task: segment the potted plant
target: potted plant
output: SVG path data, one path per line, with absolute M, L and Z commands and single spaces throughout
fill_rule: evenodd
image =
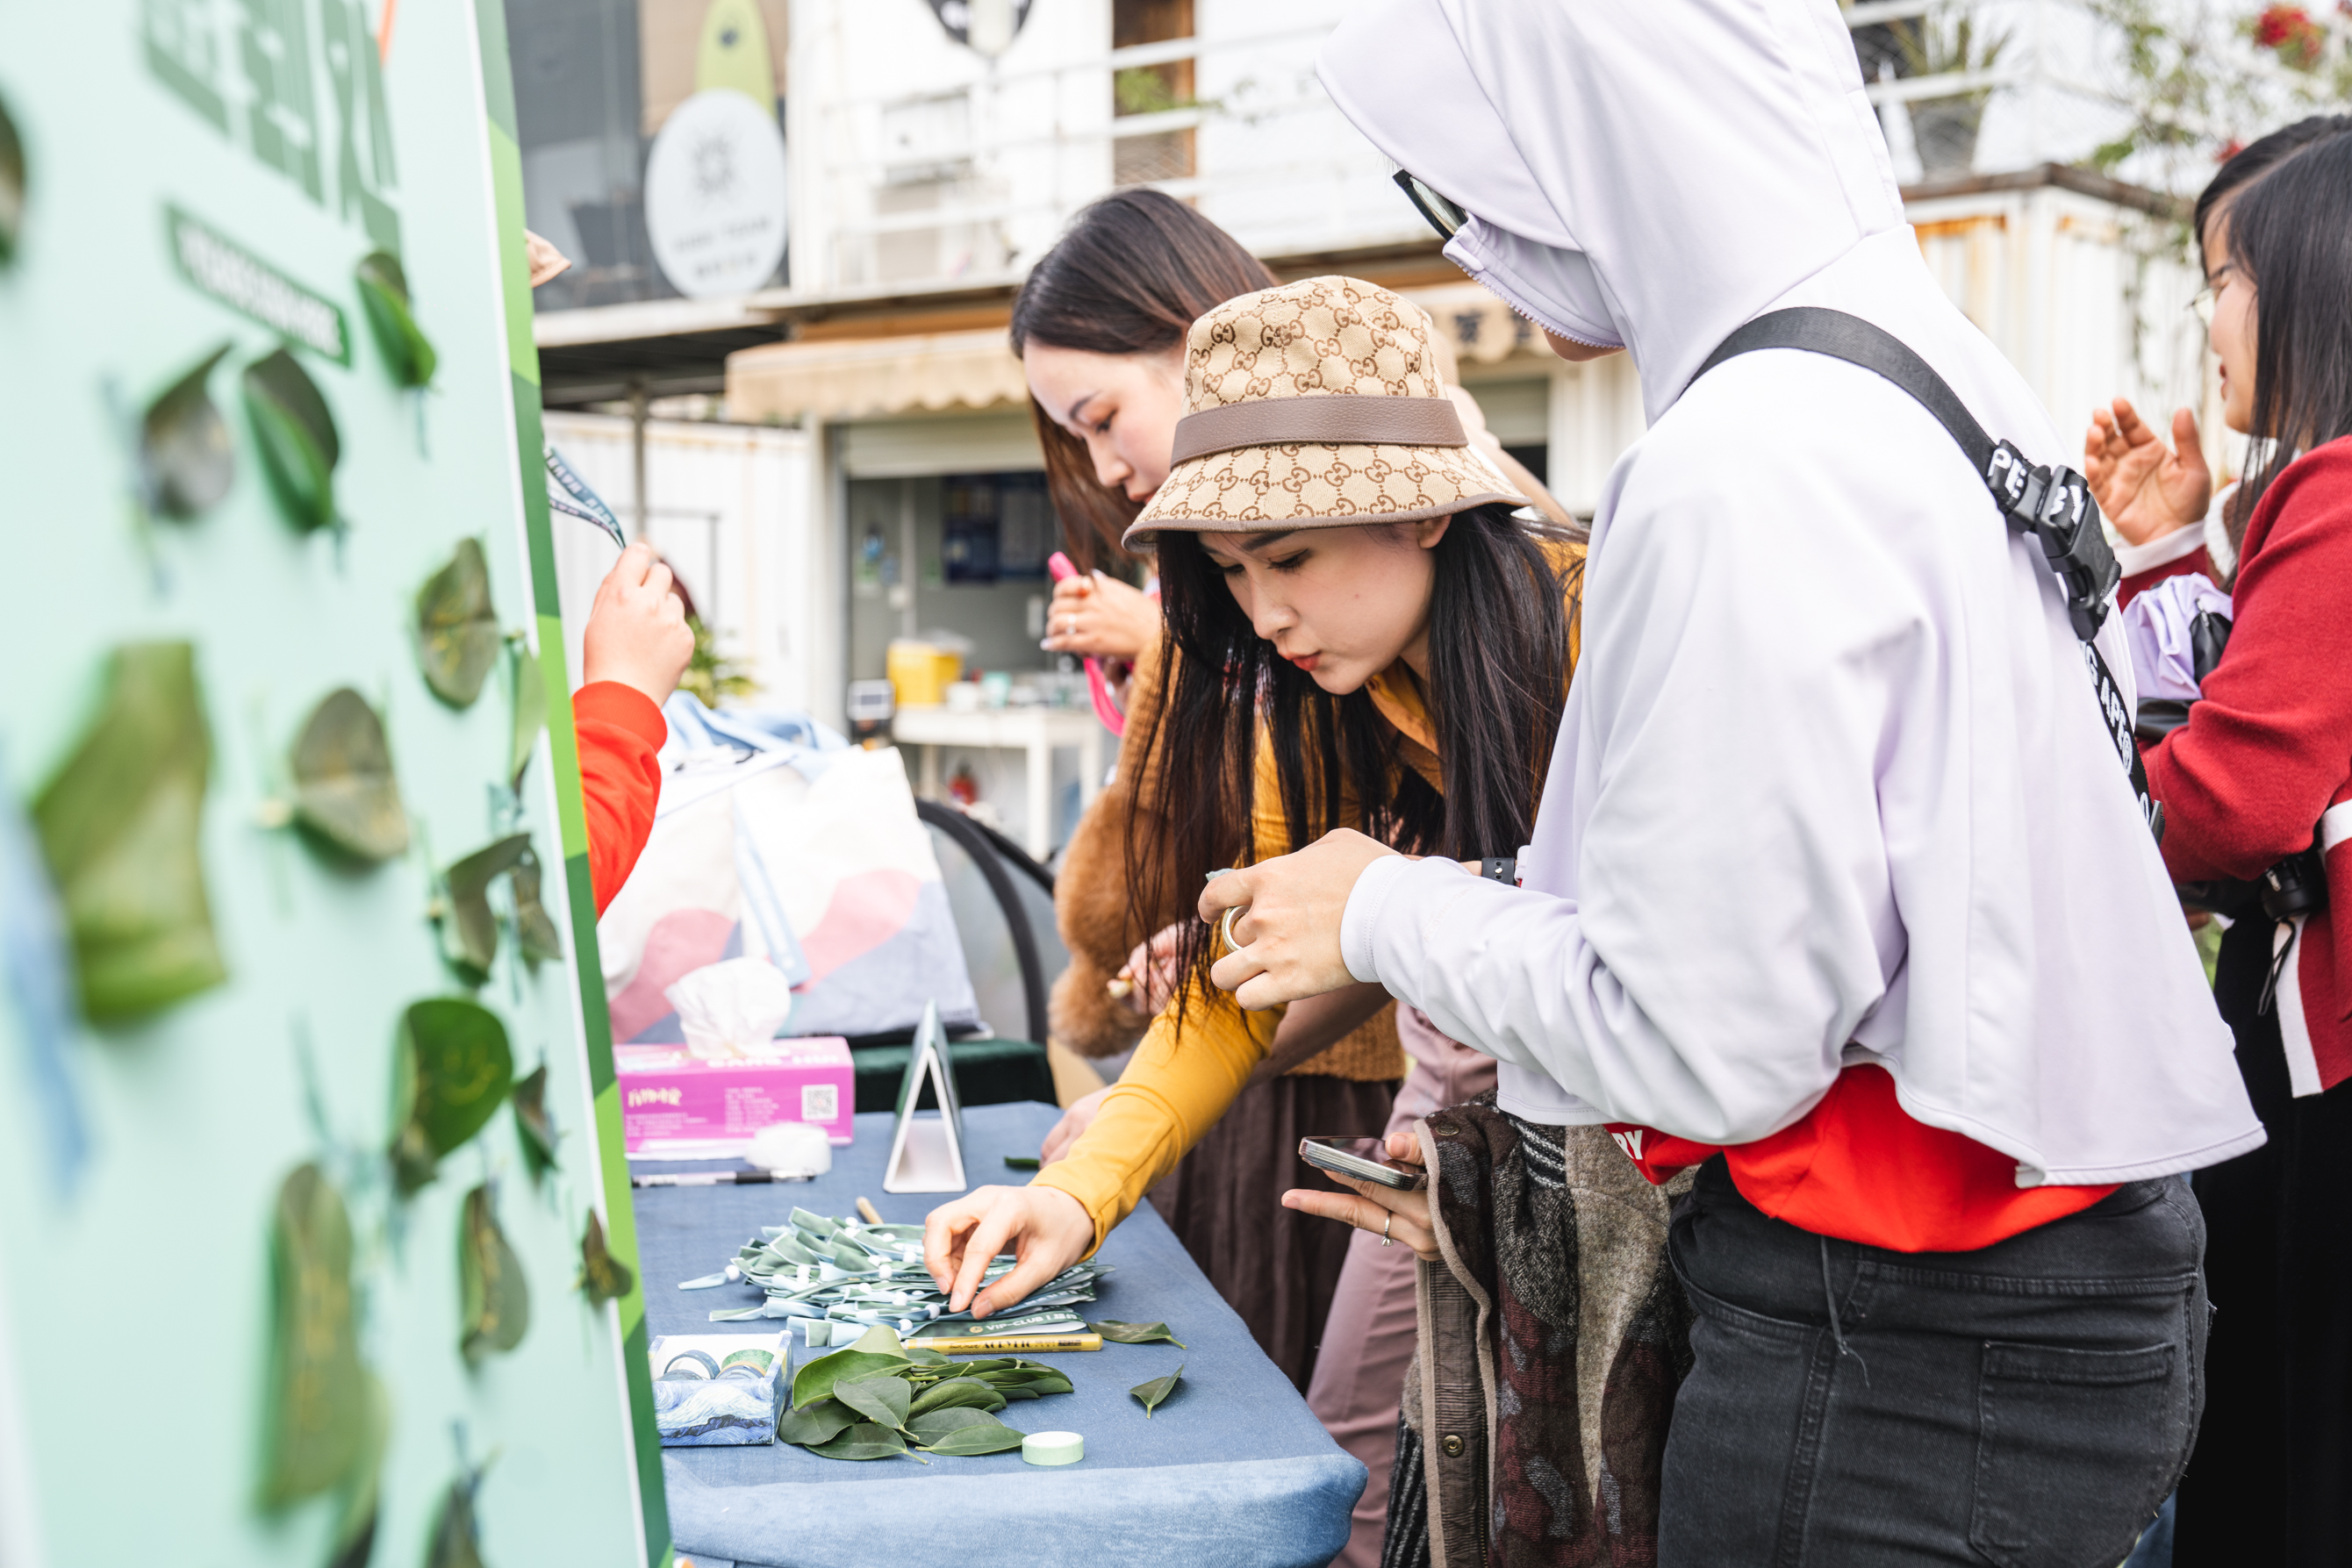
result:
M 2010 33 L 1981 30 L 1967 9 L 1955 7 L 1888 24 L 1904 63 L 1904 77 L 1977 76 L 1993 69 L 2011 41 Z M 1993 91 L 1989 86 L 1976 86 L 1949 95 L 1913 99 L 1908 108 L 1925 182 L 1964 177 L 1972 171 L 1984 108 Z

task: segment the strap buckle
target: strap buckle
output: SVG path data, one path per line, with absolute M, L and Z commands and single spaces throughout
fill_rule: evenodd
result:
M 2084 476 L 2069 467 L 2032 465 L 2011 441 L 1996 443 L 1984 476 L 2011 529 L 2036 537 L 2064 592 L 2070 622 L 2078 638 L 2087 643 L 2098 632 L 2106 615 L 2109 597 L 2122 578 L 2121 568 L 2105 538 L 2099 510 Z

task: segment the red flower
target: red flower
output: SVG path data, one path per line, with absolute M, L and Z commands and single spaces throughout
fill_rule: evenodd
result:
M 2259 46 L 2275 50 L 2289 65 L 2308 66 L 2315 63 L 2326 43 L 2324 32 L 2312 19 L 2308 12 L 2301 6 L 2281 3 L 2269 5 L 2252 20 L 2252 34 Z
M 2233 137 L 2215 153 L 2215 163 L 2226 163 L 2243 151 L 2244 143 L 2240 140 Z

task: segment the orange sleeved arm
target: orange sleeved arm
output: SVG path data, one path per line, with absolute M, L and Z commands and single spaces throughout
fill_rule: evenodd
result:
M 600 917 L 627 880 L 652 831 L 662 780 L 657 753 L 667 737 L 667 725 L 657 706 L 635 688 L 607 680 L 588 685 L 574 695 L 572 702 L 593 888 Z

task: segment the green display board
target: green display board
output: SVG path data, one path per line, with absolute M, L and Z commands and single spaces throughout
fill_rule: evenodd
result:
M 509 63 L 499 0 L 0 0 L 0 499 L 12 599 L 0 627 L 0 1494 L 12 1508 L 0 1559 L 257 1564 L 661 1563 L 669 1554 L 551 559 Z

